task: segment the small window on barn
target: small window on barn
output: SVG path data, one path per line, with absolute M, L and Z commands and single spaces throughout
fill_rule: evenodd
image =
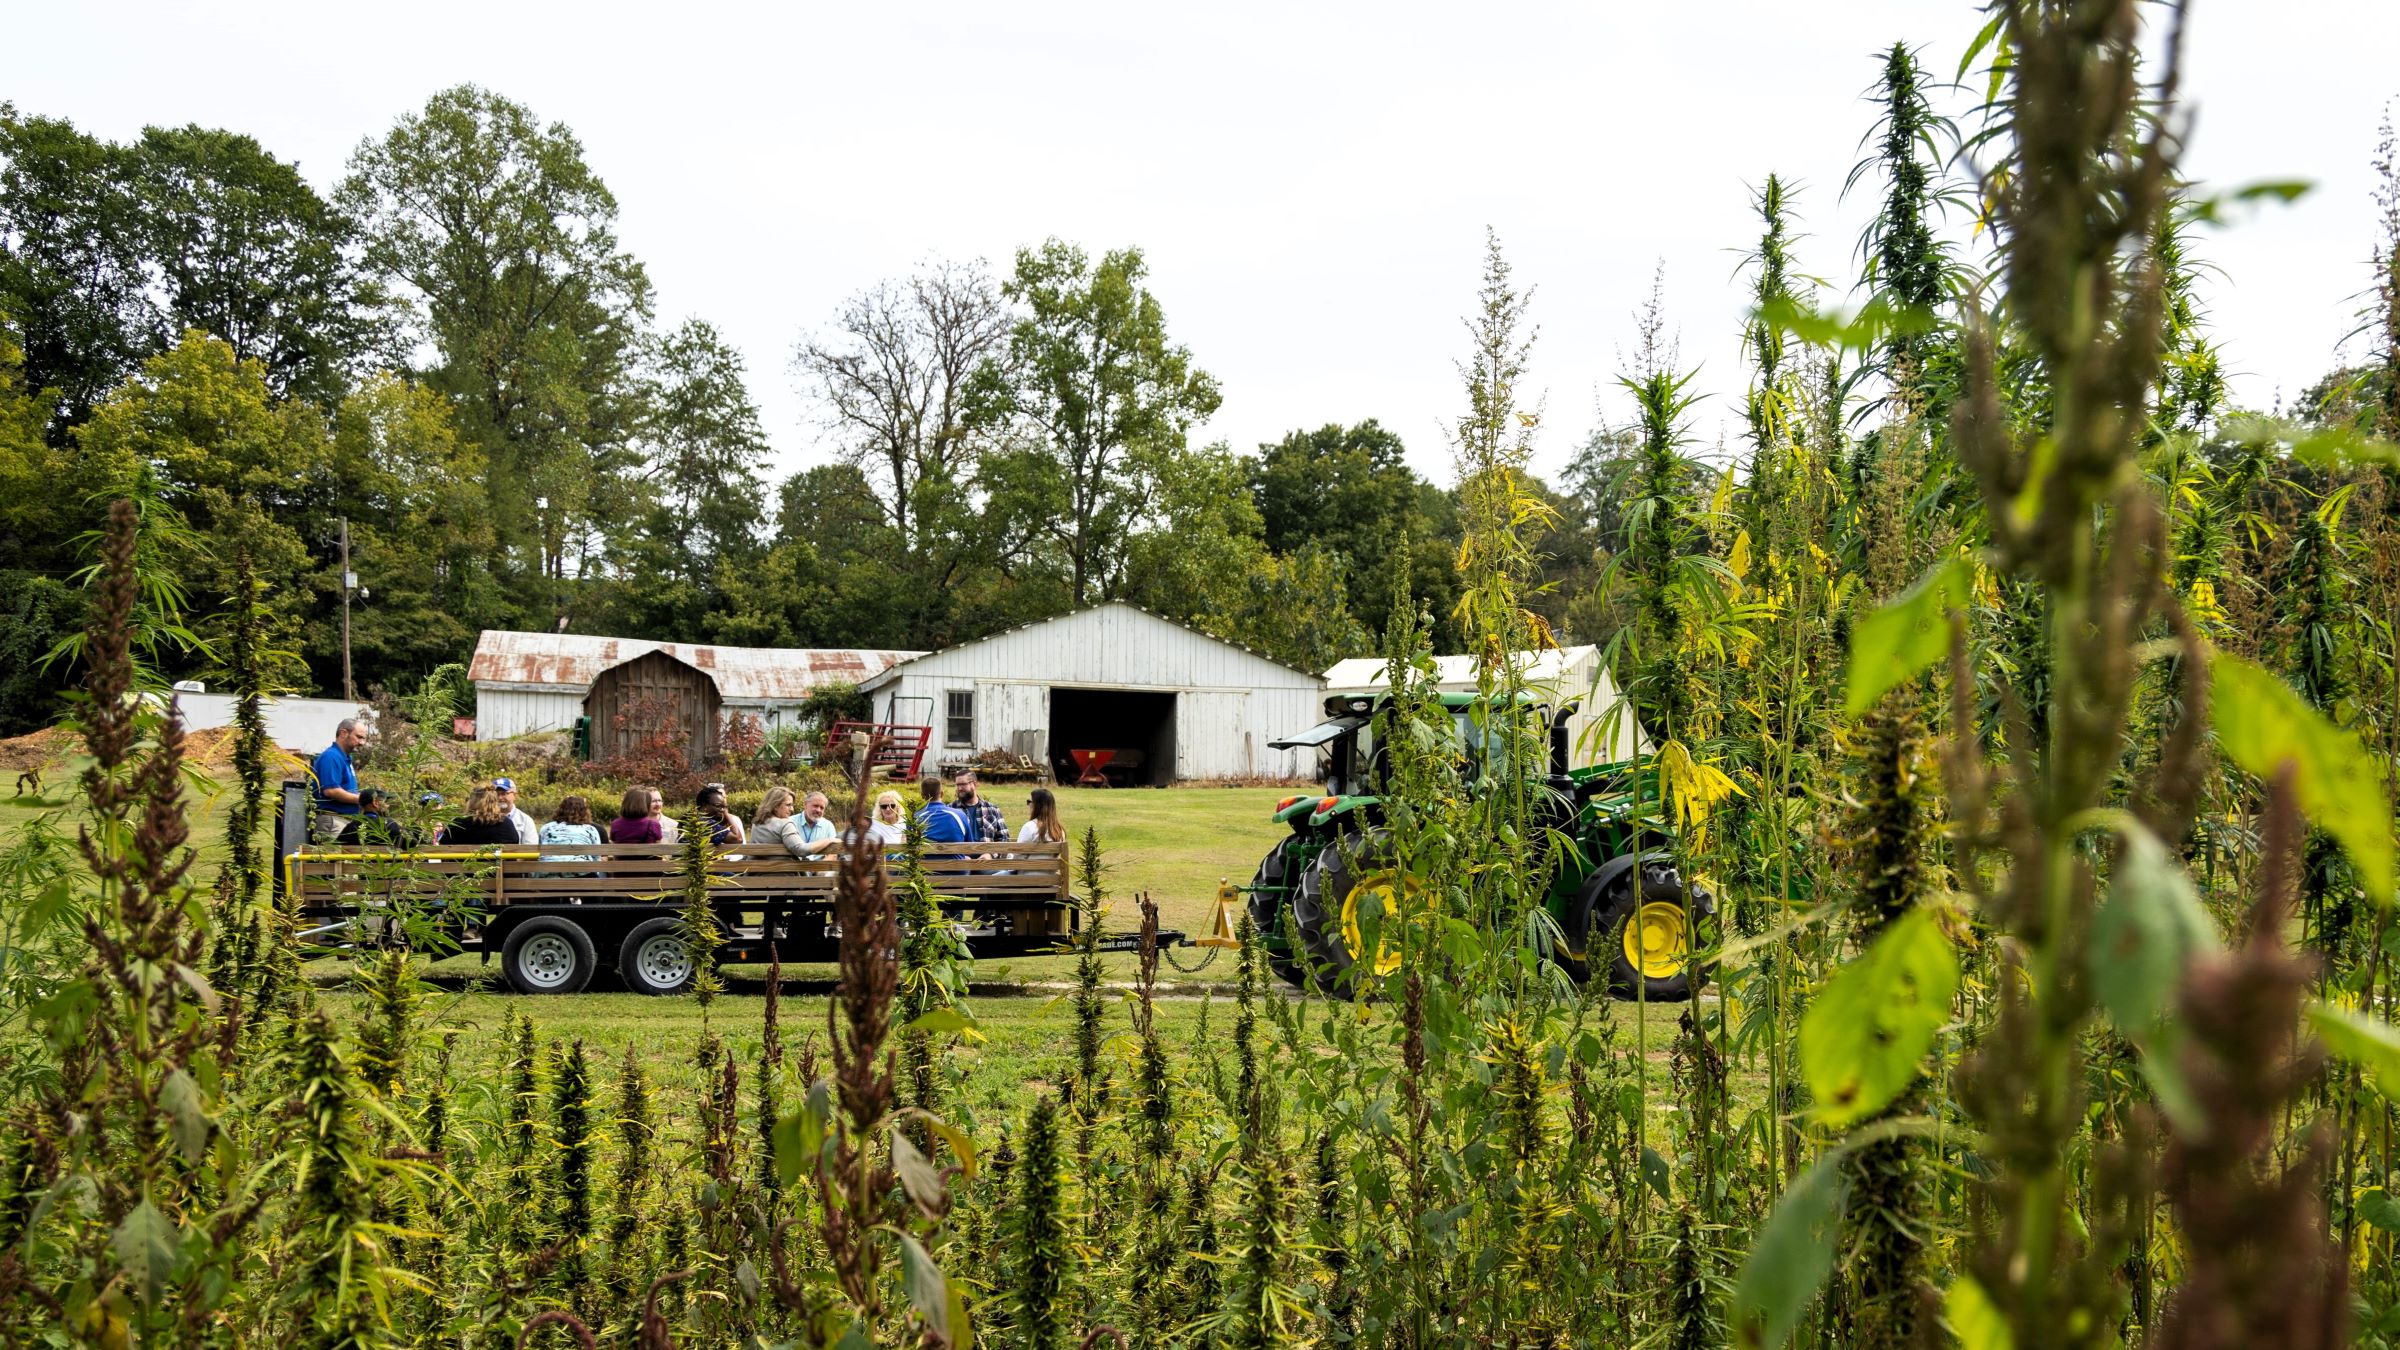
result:
M 947 691 L 945 726 L 945 747 L 970 747 L 974 746 L 974 693 L 970 690 Z

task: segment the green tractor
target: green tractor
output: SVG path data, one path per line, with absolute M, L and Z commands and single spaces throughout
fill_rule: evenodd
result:
M 1443 694 L 1439 703 L 1455 724 L 1462 771 L 1471 784 L 1493 770 L 1487 751 L 1514 739 L 1520 744 L 1548 742 L 1547 772 L 1527 774 L 1539 827 L 1556 828 L 1575 843 L 1548 880 L 1544 902 L 1564 937 L 1557 963 L 1580 982 L 1604 966 L 1609 990 L 1618 999 L 1688 1000 L 1705 982 L 1705 969 L 1694 960 L 1696 920 L 1715 911 L 1714 896 L 1704 884 L 1685 884 L 1669 854 L 1661 809 L 1654 790 L 1637 799 L 1635 762 L 1569 769 L 1568 722 L 1575 704 L 1552 710 L 1526 699 L 1513 705 L 1471 694 Z M 1375 742 L 1389 695 L 1335 695 L 1325 705 L 1326 721 L 1271 745 L 1317 750 L 1324 768 L 1325 794 L 1286 797 L 1273 814 L 1290 832 L 1263 859 L 1251 884 L 1240 888 L 1275 970 L 1296 986 L 1312 979 L 1329 992 L 1347 992 L 1360 966 L 1362 906 L 1381 904 L 1383 914 L 1395 913 L 1405 880 L 1393 866 L 1391 838 L 1381 819 L 1386 757 Z M 1526 718 L 1524 738 L 1495 736 L 1491 716 Z M 1386 947 L 1376 958 L 1379 975 L 1396 959 Z

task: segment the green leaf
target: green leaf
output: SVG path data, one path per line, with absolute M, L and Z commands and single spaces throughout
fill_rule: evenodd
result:
M 1962 82 L 1975 61 L 1983 52 L 1999 36 L 2004 19 L 1996 16 L 1986 24 L 1968 46 L 1961 59 L 1954 79 Z
M 1953 1280 L 1946 1295 L 1945 1317 L 1962 1350 L 2013 1350 L 2013 1333 L 2008 1323 L 1982 1286 L 1970 1276 L 1962 1274 Z
M 929 1218 L 939 1218 L 945 1202 L 945 1188 L 940 1173 L 902 1130 L 895 1127 L 892 1133 L 892 1163 L 903 1187 L 911 1198 Z
M 1891 336 L 1922 334 L 1935 328 L 1934 317 L 1920 310 L 1896 308 L 1880 299 L 1869 303 L 1853 316 L 1819 311 L 1786 299 L 1777 299 L 1756 310 L 1752 318 L 1809 346 L 1846 352 L 1863 352 L 1881 345 Z
M 831 1091 L 829 1082 L 821 1080 L 811 1086 L 801 1110 L 778 1119 L 770 1135 L 778 1175 L 783 1185 L 790 1186 L 816 1161 L 822 1152 L 831 1106 Z
M 2271 198 L 2286 203 L 2294 202 L 2314 189 L 2314 184 L 2307 180 L 2264 180 L 2240 186 L 2230 195 L 2233 200 L 2246 202 Z
M 904 1283 L 907 1296 L 916 1312 L 938 1336 L 946 1341 L 950 1339 L 953 1302 L 946 1277 L 915 1237 L 903 1232 L 900 1237 Z
M 2400 1203 L 2384 1188 L 2372 1188 L 2360 1193 L 2355 1203 L 2356 1212 L 2363 1221 L 2374 1227 L 2389 1233 L 2400 1234 Z
M 972 1028 L 973 1021 L 964 1011 L 955 1007 L 937 1007 L 924 1012 L 901 1028 L 901 1034 L 921 1033 L 932 1035 L 953 1035 Z
M 934 1116 L 928 1115 L 921 1117 L 932 1131 L 947 1144 L 960 1163 L 963 1174 L 970 1181 L 977 1176 L 977 1155 L 971 1138 L 963 1131 Z
M 1822 1123 L 1837 1129 L 1872 1115 L 1894 1100 L 1918 1076 L 1920 1063 L 1948 1018 L 1958 979 L 1957 954 L 1930 909 L 1918 908 L 1892 923 L 1865 952 L 1841 969 L 1805 1012 L 1799 1031 L 1802 1075 L 1818 1103 L 1817 1114 Z
M 755 1262 L 745 1256 L 737 1265 L 734 1272 L 737 1287 L 745 1305 L 754 1305 L 758 1303 L 762 1289 L 761 1276 Z
M 2370 898 L 2379 906 L 2392 904 L 2395 866 L 2390 800 L 2378 764 L 2357 739 L 2311 708 L 2281 679 L 2241 657 L 2219 652 L 2213 655 L 2211 711 L 2220 746 L 2228 758 L 2249 773 L 2271 782 L 2287 764 L 2292 766 L 2298 804 L 2307 817 L 2342 844 L 2357 868 Z
M 2095 913 L 2089 949 L 2095 993 L 2121 1031 L 2141 1048 L 2141 1068 L 2168 1116 L 2179 1126 L 2192 1129 L 2202 1123 L 2198 1104 L 2182 1076 L 2176 1052 L 2181 1038 L 2174 1014 L 2184 972 L 2192 959 L 2219 950 L 2216 930 L 2183 868 L 2147 828 L 2128 818 L 2122 830 L 2125 846 L 2109 893 Z
M 211 1123 L 205 1111 L 200 1087 L 186 1070 L 179 1067 L 170 1073 L 162 1086 L 161 1103 L 169 1115 L 170 1134 L 187 1165 L 197 1167 L 206 1155 Z
M 2226 205 L 2231 204 L 2253 205 L 2269 201 L 2289 205 L 2313 190 L 2314 184 L 2307 180 L 2262 180 L 2237 187 L 2228 192 L 2211 195 L 2191 202 L 2186 209 L 2191 220 L 2215 224 L 2227 223 Z
M 1843 1152 L 1837 1151 L 1821 1157 L 1786 1190 L 1757 1235 L 1737 1277 L 1731 1306 L 1735 1344 L 1749 1350 L 1779 1350 L 1832 1269 L 1847 1188 L 1842 1169 Z
M 2378 1091 L 2395 1103 L 2400 1103 L 2400 1028 L 2381 1019 L 2343 1009 L 2320 1001 L 2312 1003 L 2305 1012 L 2312 1028 L 2332 1054 L 2358 1065 Z
M 175 1225 L 145 1197 L 124 1217 L 112 1234 L 112 1246 L 120 1268 L 146 1305 L 156 1305 L 172 1277 L 179 1253 L 181 1237 Z
M 1853 717 L 1870 710 L 1886 692 L 1942 659 L 1949 649 L 1948 610 L 1968 605 L 1973 577 L 1966 560 L 1955 557 L 1931 570 L 1899 597 L 1861 620 L 1852 632 L 1846 708 Z
M 971 1350 L 973 1343 L 973 1327 L 964 1290 L 956 1286 L 949 1288 L 948 1303 L 948 1317 L 950 1350 Z
M 1640 1169 L 1643 1179 L 1661 1200 L 1669 1204 L 1673 1203 L 1670 1170 L 1666 1161 L 1655 1149 L 1645 1146 L 1642 1151 Z

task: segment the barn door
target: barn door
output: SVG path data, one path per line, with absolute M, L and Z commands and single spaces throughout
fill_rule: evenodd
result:
M 1256 776 L 1256 753 L 1249 723 L 1250 696 L 1245 692 L 1213 691 L 1183 691 L 1179 696 L 1174 725 L 1176 773 L 1179 779 L 1249 777 Z

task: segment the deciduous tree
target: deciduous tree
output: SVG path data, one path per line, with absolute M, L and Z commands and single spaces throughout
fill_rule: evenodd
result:
M 1112 250 L 1094 263 L 1082 248 L 1053 238 L 1037 249 L 1021 249 L 1004 293 L 1023 309 L 1008 335 L 1007 361 L 989 360 L 977 371 L 974 424 L 1011 437 L 1027 447 L 1013 452 L 994 501 L 1054 549 L 1073 605 L 1113 595 L 1121 582 L 1127 541 L 1150 512 L 1157 473 L 1184 444 L 1188 429 L 1214 412 L 1221 401 L 1216 381 L 1196 365 L 1189 351 L 1168 341 L 1161 304 L 1141 284 L 1147 270 L 1139 249 Z
M 617 245 L 615 199 L 584 159 L 581 144 L 564 124 L 542 125 L 525 106 L 472 85 L 445 90 L 355 153 L 338 200 L 362 222 L 367 265 L 399 286 L 414 306 L 415 335 L 439 353 L 428 380 L 457 403 L 461 428 L 487 455 L 487 486 L 500 545 L 554 581 L 568 575 L 570 550 L 586 552 L 599 543 L 593 524 L 615 501 L 606 489 L 639 422 L 633 377 L 639 331 L 651 310 L 651 288 L 641 265 Z

